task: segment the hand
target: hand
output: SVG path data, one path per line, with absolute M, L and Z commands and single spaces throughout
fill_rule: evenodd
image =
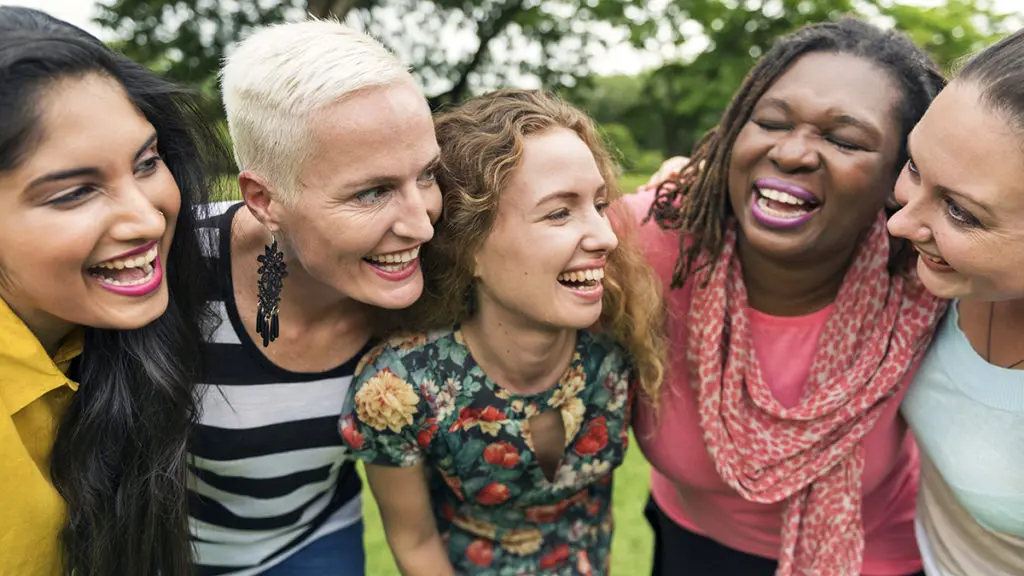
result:
M 659 169 L 649 180 L 647 185 L 656 187 L 663 182 L 673 180 L 677 178 L 682 170 L 689 164 L 689 158 L 682 156 L 674 156 L 665 160 Z

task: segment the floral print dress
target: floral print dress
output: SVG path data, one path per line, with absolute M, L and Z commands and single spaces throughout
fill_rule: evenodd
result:
M 430 477 L 432 505 L 440 532 L 447 542 L 451 561 L 457 573 L 486 576 L 607 574 L 612 532 L 612 470 L 622 463 L 627 446 L 634 375 L 633 365 L 624 349 L 607 336 L 580 330 L 571 364 L 556 386 L 542 393 L 527 396 L 513 394 L 492 381 L 474 361 L 458 330 L 393 338 L 366 355 L 348 395 L 340 426 L 344 441 L 356 458 L 376 465 L 406 467 L 422 462 Z M 550 481 L 536 460 L 530 429 L 530 417 L 551 410 L 560 410 L 567 445 Z

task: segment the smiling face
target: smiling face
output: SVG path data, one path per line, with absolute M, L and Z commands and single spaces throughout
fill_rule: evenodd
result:
M 900 94 L 887 72 L 868 60 L 844 54 L 811 53 L 798 59 L 762 96 L 733 144 L 729 169 L 729 196 L 745 244 L 766 257 L 787 261 L 811 261 L 848 254 L 883 207 L 895 177 L 900 140 L 895 108 Z
M 309 276 L 347 297 L 370 305 L 392 309 L 406 308 L 418 299 L 424 286 L 418 258 L 420 246 L 433 237 L 433 224 L 440 215 L 441 197 L 434 174 L 439 152 L 428 104 L 410 77 L 388 86 L 365 89 L 320 112 L 313 119 L 311 150 L 316 151 L 304 162 L 299 173 L 299 187 L 293 201 L 271 202 L 272 216 L 289 257 L 298 261 Z
M 501 193 L 495 225 L 475 256 L 479 312 L 490 317 L 507 318 L 516 323 L 527 323 L 547 329 L 582 329 L 592 326 L 601 314 L 603 289 L 601 281 L 607 256 L 616 248 L 618 241 L 604 212 L 608 204 L 604 181 L 591 151 L 574 132 L 563 128 L 554 128 L 525 137 L 522 160 L 513 172 L 508 186 Z
M 116 329 L 136 329 L 151 322 L 164 313 L 169 299 L 164 268 L 180 204 L 180 194 L 173 177 L 159 156 L 155 130 L 116 81 L 94 73 L 81 77 L 58 80 L 44 87 L 38 106 L 41 139 L 12 170 L 0 174 L 0 295 L 37 334 L 57 335 L 75 325 Z
M 904 207 L 890 219 L 889 228 L 893 235 L 909 239 L 920 254 L 918 270 L 922 281 L 931 292 L 942 297 L 994 301 L 1024 298 L 1024 159 L 1022 134 L 1012 129 L 1006 117 L 980 102 L 978 88 L 972 83 L 954 82 L 938 96 L 909 138 L 910 160 L 904 168 L 896 185 L 896 198 Z

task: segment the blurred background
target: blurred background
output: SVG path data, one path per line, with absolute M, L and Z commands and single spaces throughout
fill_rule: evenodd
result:
M 85 28 L 128 56 L 177 81 L 191 85 L 206 95 L 205 113 L 212 124 L 225 122 L 215 83 L 220 60 L 252 27 L 302 18 L 305 13 L 335 17 L 378 38 L 410 66 L 436 108 L 497 87 L 544 87 L 554 90 L 595 117 L 621 162 L 623 190 L 632 191 L 652 174 L 667 155 L 686 154 L 705 131 L 713 126 L 749 68 L 777 37 L 804 24 L 856 14 L 882 26 L 900 28 L 931 54 L 946 73 L 962 58 L 1024 25 L 1024 1 L 1010 0 L 610 0 L 6 0 L 8 4 L 32 6 Z M 613 573 L 627 576 L 650 574 L 651 534 L 641 514 L 648 491 L 648 467 L 635 448 L 615 477 L 616 534 L 613 551 Z M 368 575 L 397 575 L 368 490 L 366 504 Z M 234 196 L 232 167 L 225 167 L 225 196 Z

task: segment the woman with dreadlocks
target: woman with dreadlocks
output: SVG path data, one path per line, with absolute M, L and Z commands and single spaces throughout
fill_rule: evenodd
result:
M 885 225 L 894 183 L 906 159 L 906 137 L 944 83 L 928 58 L 904 36 L 852 19 L 808 26 L 780 39 L 749 73 L 718 125 L 697 144 L 687 170 L 674 180 L 628 199 L 641 220 L 647 255 L 667 286 L 668 333 L 674 353 L 657 410 L 641 404 L 635 424 L 640 445 L 653 465 L 652 496 L 646 513 L 656 533 L 655 574 L 714 576 L 725 574 L 799 576 L 908 575 L 922 569 L 913 533 L 918 452 L 897 409 L 945 306 L 917 280 L 904 243 L 890 240 Z

